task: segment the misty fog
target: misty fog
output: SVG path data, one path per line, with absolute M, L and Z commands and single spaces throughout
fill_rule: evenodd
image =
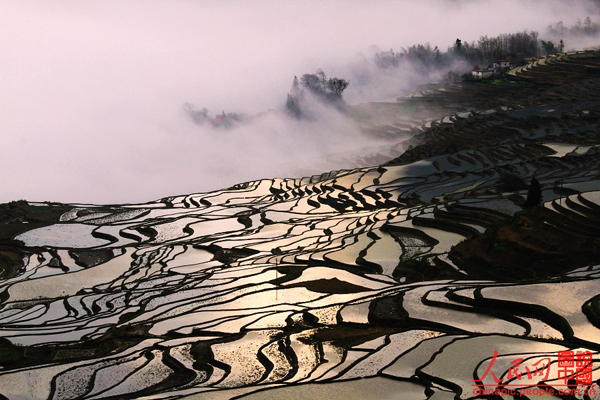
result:
M 98 203 L 144 202 L 166 196 L 219 189 L 249 180 L 315 173 L 352 166 L 338 164 L 326 155 L 382 144 L 363 136 L 353 122 L 336 111 L 324 111 L 318 120 L 300 121 L 273 110 L 282 110 L 293 78 L 322 68 L 329 75 L 351 80 L 343 98 L 351 104 L 393 97 L 433 78 L 410 68 L 384 73 L 375 69 L 371 58 L 376 51 L 427 42 L 444 50 L 458 38 L 471 41 L 485 35 L 543 29 L 559 20 L 571 25 L 579 18 L 599 15 L 592 1 L 447 0 L 431 1 L 308 1 L 300 3 L 261 1 L 126 0 L 122 1 L 0 1 L 0 183 L 0 202 L 16 200 Z M 186 101 L 211 112 L 266 113 L 244 125 L 226 131 L 195 125 L 181 109 Z

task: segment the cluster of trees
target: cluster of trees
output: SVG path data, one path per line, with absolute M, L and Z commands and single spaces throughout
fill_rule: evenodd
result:
M 580 20 L 574 25 L 570 27 L 566 27 L 562 21 L 560 21 L 554 25 L 548 26 L 547 30 L 548 34 L 555 37 L 576 36 L 594 36 L 600 34 L 600 24 L 592 21 L 589 15 L 583 22 Z
M 414 45 L 406 49 L 402 48 L 402 52 L 396 52 L 392 49 L 375 54 L 375 63 L 381 68 L 398 67 L 403 61 L 418 62 L 426 66 L 434 64 L 438 66 L 445 64 L 448 60 L 448 54 L 441 53 L 438 47 L 431 48 L 429 43 L 423 45 L 422 44 Z
M 544 50 L 546 54 L 554 54 L 565 51 L 564 50 L 564 42 L 561 38 L 557 46 L 553 41 L 549 41 L 541 40 L 541 45 Z
M 201 125 L 205 123 L 209 120 L 208 111 L 207 107 L 200 110 L 195 109 L 194 105 L 190 103 L 185 103 L 183 106 L 183 111 L 188 114 L 194 123 Z
M 583 43 L 591 43 L 587 39 L 599 36 L 600 34 L 600 24 L 592 21 L 589 15 L 584 21 L 578 20 L 576 24 L 570 27 L 565 26 L 563 22 L 561 21 L 553 25 L 548 26 L 546 34 L 548 36 L 554 40 L 541 41 L 541 46 L 547 54 L 552 54 L 564 51 L 564 38 L 572 42 Z
M 473 41 L 471 43 L 458 39 L 445 52 L 440 50 L 437 46 L 432 47 L 429 43 L 414 45 L 399 52 L 392 50 L 380 52 L 375 55 L 375 63 L 381 68 L 397 67 L 404 61 L 418 64 L 423 67 L 428 69 L 444 67 L 450 67 L 455 61 L 465 61 L 472 65 L 480 64 L 487 65 L 496 60 L 510 58 L 512 62 L 519 62 L 528 57 L 535 57 L 540 56 L 539 33 L 534 31 L 524 31 L 511 34 L 502 34 L 494 37 L 482 36 L 477 42 Z
M 286 107 L 288 112 L 299 118 L 309 116 L 310 112 L 309 107 L 306 106 L 306 96 L 305 92 L 309 92 L 316 99 L 333 105 L 338 108 L 342 109 L 345 105 L 342 95 L 345 90 L 351 83 L 347 80 L 335 77 L 328 79 L 326 75 L 320 68 L 315 74 L 304 74 L 300 78 L 294 77 L 292 88 L 287 97 Z M 208 125 L 218 128 L 229 128 L 251 119 L 247 115 L 236 113 L 223 113 L 210 116 L 207 108 L 198 109 L 192 103 L 184 103 L 183 110 L 191 119 L 196 125 Z
M 337 78 L 330 78 L 329 80 L 323 70 L 319 69 L 315 74 L 306 74 L 302 75 L 299 82 L 297 77 L 294 77 L 293 86 L 293 90 L 297 91 L 299 84 L 310 91 L 311 93 L 323 96 L 333 100 L 340 99 L 344 90 L 349 86 L 349 82 L 343 79 Z
M 351 82 L 344 79 L 335 77 L 328 79 L 323 70 L 319 69 L 313 74 L 303 74 L 299 80 L 296 75 L 293 81 L 291 90 L 287 97 L 286 107 L 289 112 L 296 117 L 300 117 L 304 115 L 302 108 L 302 102 L 304 101 L 305 91 L 306 90 L 318 99 L 334 104 L 338 106 L 343 105 L 342 94 Z
M 502 59 L 509 55 L 516 59 L 515 61 L 521 61 L 522 58 L 539 56 L 539 47 L 538 43 L 539 37 L 539 33 L 535 31 L 525 31 L 512 34 L 502 34 L 495 37 L 481 36 L 475 47 L 480 53 L 478 55 L 483 62 L 485 60 L 490 61 Z
M 183 106 L 183 111 L 188 114 L 194 123 L 198 125 L 203 125 L 207 124 L 219 128 L 230 128 L 236 124 L 242 122 L 248 118 L 244 114 L 236 113 L 226 113 L 223 110 L 221 114 L 210 116 L 207 108 L 196 109 L 194 105 L 190 103 L 185 103 Z
M 451 66 L 455 61 L 464 61 L 472 65 L 488 65 L 496 60 L 507 59 L 513 63 L 522 63 L 525 58 L 536 57 L 545 54 L 552 54 L 564 51 L 565 45 L 562 37 L 569 37 L 586 35 L 591 36 L 600 34 L 600 24 L 592 21 L 588 16 L 584 21 L 580 21 L 572 27 L 567 27 L 561 22 L 548 27 L 547 35 L 554 40 L 542 40 L 539 33 L 535 31 L 525 31 L 494 36 L 482 36 L 476 41 L 469 42 L 458 39 L 446 51 L 442 51 L 436 46 L 418 44 L 407 48 L 402 48 L 399 52 L 392 49 L 376 53 L 374 61 L 381 68 L 396 68 L 404 62 L 417 63 L 421 68 L 431 69 Z

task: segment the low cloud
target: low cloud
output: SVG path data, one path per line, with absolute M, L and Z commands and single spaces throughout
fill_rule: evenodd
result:
M 592 2 L 491 0 L 483 2 L 469 1 L 340 1 L 289 3 L 272 0 L 252 2 L 237 1 L 147 0 L 74 2 L 63 0 L 0 2 L 0 88 L 0 176 L 3 186 L 0 202 L 21 199 L 95 203 L 144 201 L 170 195 L 217 189 L 247 180 L 289 175 L 319 168 L 342 168 L 348 165 L 306 163 L 308 159 L 327 159 L 325 155 L 380 144 L 362 136 L 351 122 L 334 112 L 326 113 L 320 121 L 299 121 L 270 112 L 247 125 L 224 132 L 195 126 L 180 110 L 186 101 L 209 109 L 212 114 L 225 110 L 252 114 L 282 107 L 294 76 L 323 68 L 329 75 L 349 79 L 352 83 L 344 95 L 350 104 L 392 96 L 431 78 L 411 69 L 377 74 L 370 61 L 376 45 L 385 50 L 427 42 L 445 49 L 458 37 L 471 42 L 480 36 L 537 28 L 541 33 L 546 26 L 559 20 L 569 25 L 597 10 Z

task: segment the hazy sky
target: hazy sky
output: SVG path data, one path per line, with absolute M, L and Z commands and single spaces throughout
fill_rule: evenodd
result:
M 143 201 L 171 195 L 217 189 L 247 180 L 274 177 L 291 172 L 280 165 L 300 163 L 308 157 L 369 145 L 349 122 L 332 115 L 321 123 L 299 123 L 271 116 L 242 129 L 224 132 L 202 129 L 190 123 L 181 112 L 182 103 L 189 102 L 218 114 L 221 110 L 253 113 L 281 107 L 294 76 L 322 68 L 332 76 L 348 71 L 348 66 L 370 57 L 375 47 L 386 49 L 428 42 L 445 50 L 457 37 L 470 41 L 482 36 L 533 28 L 542 32 L 547 25 L 561 20 L 568 25 L 587 15 L 598 15 L 588 1 L 518 1 L 514 0 L 456 1 L 260 1 L 140 0 L 54 1 L 0 0 L 0 202 L 19 199 L 94 203 Z M 351 85 L 345 96 L 354 102 L 372 99 L 378 91 L 359 91 Z

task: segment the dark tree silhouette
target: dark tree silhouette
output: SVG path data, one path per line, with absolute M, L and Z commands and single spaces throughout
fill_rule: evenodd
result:
M 545 51 L 548 55 L 557 53 L 559 51 L 556 47 L 555 43 L 551 41 L 549 41 L 541 40 L 541 44 Z
M 207 108 L 203 108 L 200 110 L 196 110 L 193 104 L 189 103 L 185 103 L 183 106 L 183 110 L 190 116 L 195 123 L 200 125 L 204 123 L 208 118 L 208 110 Z
M 456 51 L 460 52 L 462 47 L 462 42 L 458 37 L 455 42 L 455 47 Z
M 349 81 L 336 77 L 328 79 L 323 70 L 318 69 L 315 74 L 303 74 L 299 81 L 297 77 L 294 78 L 290 93 L 288 94 L 286 102 L 286 108 L 288 112 L 298 118 L 305 117 L 303 106 L 306 100 L 304 89 L 306 89 L 318 99 L 334 105 L 340 109 L 344 108 L 345 104 L 342 98 L 342 93 L 349 85 Z
M 319 76 L 315 74 L 305 74 L 301 77 L 300 81 L 303 86 L 311 91 L 315 92 L 322 91 L 321 82 L 321 80 Z
M 336 78 L 332 78 L 327 81 L 327 86 L 330 91 L 333 95 L 341 97 L 343 91 L 348 87 L 349 83 L 349 82 L 343 79 Z
M 301 110 L 299 106 L 298 101 L 292 94 L 288 94 L 287 96 L 286 107 L 289 113 L 290 113 L 297 118 L 300 118 L 302 114 Z
M 541 204 L 543 199 L 542 193 L 541 186 L 538 180 L 534 177 L 533 177 L 530 184 L 528 192 L 527 198 L 523 206 L 528 209 L 535 207 Z

